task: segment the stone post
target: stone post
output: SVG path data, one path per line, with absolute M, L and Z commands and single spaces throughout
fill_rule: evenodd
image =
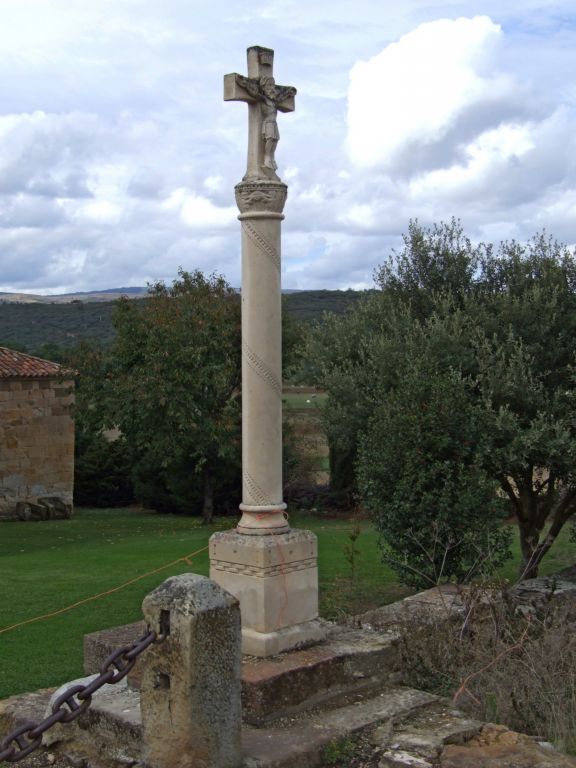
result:
M 258 656 L 267 656 L 321 639 L 324 633 L 318 619 L 317 539 L 311 532 L 290 530 L 285 514 L 282 480 L 282 366 L 281 343 L 281 224 L 288 188 L 276 174 L 275 150 L 279 139 L 276 113 L 294 111 L 295 88 L 276 85 L 273 75 L 273 50 L 256 46 L 248 49 L 248 78 L 234 73 L 224 77 L 224 99 L 248 102 L 249 110 L 248 161 L 246 174 L 235 190 L 242 230 L 242 472 L 243 482 L 242 517 L 235 532 L 216 534 L 210 540 L 211 578 L 240 599 L 243 652 Z
M 144 616 L 150 627 L 167 637 L 149 648 L 144 656 L 141 686 L 141 705 L 144 745 L 144 764 L 150 768 L 238 768 L 242 762 L 241 740 L 240 617 L 238 601 L 209 579 L 191 573 L 169 578 L 143 601 Z

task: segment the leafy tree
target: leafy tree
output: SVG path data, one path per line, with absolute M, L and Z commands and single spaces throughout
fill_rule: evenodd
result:
M 125 440 L 119 434 L 109 434 L 105 431 L 109 393 L 109 377 L 111 362 L 109 349 L 100 345 L 83 342 L 75 347 L 65 350 L 54 345 L 46 350 L 48 359 L 56 360 L 75 372 L 75 403 L 74 408 L 75 430 L 74 499 L 77 505 L 102 507 L 126 505 L 134 500 L 131 476 L 130 456 Z
M 523 559 L 521 574 L 529 578 L 537 575 L 539 564 L 564 526 L 576 513 L 576 393 L 574 387 L 574 364 L 576 360 L 576 257 L 566 247 L 541 234 L 525 245 L 504 242 L 495 256 L 484 260 L 478 280 L 480 289 L 479 296 L 469 309 L 485 332 L 485 340 L 477 347 L 478 386 L 485 403 L 492 413 L 492 447 L 489 468 L 509 500 L 518 522 Z
M 399 252 L 393 251 L 385 263 L 376 270 L 375 281 L 379 288 L 386 293 L 395 304 L 409 304 L 414 318 L 423 319 L 434 311 L 437 298 L 443 294 L 449 294 L 455 305 L 461 306 L 467 297 L 475 293 L 477 271 L 481 263 L 487 264 L 491 261 L 492 247 L 484 244 L 475 245 L 466 237 L 460 224 L 455 218 L 448 224 L 433 225 L 429 230 L 421 227 L 417 221 L 410 221 L 407 234 L 403 236 L 404 248 Z
M 152 499 L 157 507 L 193 513 L 200 506 L 205 522 L 212 520 L 215 495 L 232 482 L 236 488 L 239 481 L 240 306 L 235 293 L 220 276 L 205 277 L 198 271 L 191 273 L 180 270 L 178 279 L 169 287 L 161 282 L 152 285 L 148 299 L 138 301 L 120 300 L 115 314 L 116 340 L 113 350 L 113 368 L 111 372 L 110 423 L 118 427 L 131 450 L 136 488 Z
M 386 392 L 375 408 L 359 438 L 358 475 L 360 496 L 370 511 L 380 535 L 383 556 L 403 583 L 423 588 L 453 578 L 464 582 L 481 573 L 490 573 L 509 556 L 510 530 L 502 527 L 505 503 L 498 495 L 498 483 L 486 469 L 486 458 L 490 451 L 490 415 L 474 395 L 475 382 L 450 365 L 434 351 L 442 347 L 448 336 L 456 342 L 467 341 L 468 323 L 457 311 L 453 316 L 432 316 L 426 326 L 414 325 L 405 333 L 399 328 L 394 338 L 398 346 L 395 361 L 397 384 Z
M 461 507 L 455 488 L 470 482 L 469 471 L 477 472 L 478 503 L 485 498 L 485 477 L 499 485 L 499 495 L 506 499 L 519 524 L 523 561 L 520 575 L 532 578 L 557 535 L 576 510 L 576 417 L 574 393 L 574 363 L 576 356 L 576 260 L 573 252 L 541 234 L 525 245 L 505 241 L 497 249 L 483 244 L 472 246 L 455 220 L 427 230 L 412 222 L 401 253 L 394 253 L 375 273 L 380 292 L 367 298 L 342 318 L 333 317 L 312 333 L 308 349 L 309 368 L 315 381 L 330 393 L 327 411 L 329 437 L 344 453 L 366 503 L 376 509 L 378 493 L 381 515 L 398 514 L 400 493 L 407 493 L 406 476 L 395 461 L 396 474 L 382 470 L 381 463 L 397 454 L 404 457 L 402 466 L 419 465 L 405 454 L 420 446 L 418 432 L 399 425 L 413 398 L 432 387 L 436 409 L 453 409 L 452 399 L 459 404 L 464 420 L 459 428 L 466 435 L 469 423 L 478 431 L 470 464 L 447 464 L 445 472 L 435 474 L 438 494 L 453 488 L 444 498 Z M 439 438 L 428 442 L 424 472 L 430 482 L 431 465 L 448 460 L 439 446 L 457 422 L 434 419 L 425 426 Z M 407 366 L 411 356 L 420 361 L 423 354 L 430 368 Z M 386 479 L 379 488 L 369 482 L 370 474 Z M 488 507 L 499 508 L 497 495 Z M 414 518 L 420 513 L 417 505 L 412 508 Z

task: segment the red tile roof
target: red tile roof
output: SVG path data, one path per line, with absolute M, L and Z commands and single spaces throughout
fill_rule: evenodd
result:
M 54 377 L 62 375 L 66 370 L 59 364 L 10 349 L 4 347 L 0 347 L 0 379 L 9 378 L 27 378 Z

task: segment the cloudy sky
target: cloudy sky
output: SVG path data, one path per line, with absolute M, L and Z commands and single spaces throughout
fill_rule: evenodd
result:
M 222 100 L 222 76 L 229 71 L 245 73 L 248 45 L 274 47 L 276 81 L 297 87 L 296 112 L 279 117 L 281 140 L 276 153 L 281 177 L 290 185 L 283 232 L 283 281 L 287 289 L 370 287 L 373 270 L 397 244 L 413 217 L 426 224 L 458 216 L 473 240 L 525 239 L 542 228 L 569 244 L 576 242 L 576 4 L 571 0 L 254 0 L 0 0 L 0 291 L 59 292 L 145 284 L 155 279 L 173 280 L 179 267 L 222 273 L 232 285 L 240 285 L 239 228 L 232 189 L 246 169 L 247 106 Z

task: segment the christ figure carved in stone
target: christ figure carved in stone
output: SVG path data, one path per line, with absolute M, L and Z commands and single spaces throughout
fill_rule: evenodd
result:
M 275 159 L 275 152 L 280 136 L 277 123 L 277 108 L 276 104 L 277 92 L 274 78 L 270 76 L 263 76 L 260 80 L 260 88 L 262 96 L 262 102 L 261 106 L 262 114 L 262 135 L 264 142 L 264 155 L 263 166 L 274 171 L 278 168 Z

